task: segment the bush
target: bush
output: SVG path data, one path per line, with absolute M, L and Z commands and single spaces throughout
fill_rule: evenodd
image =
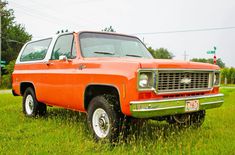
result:
M 10 61 L 10 63 L 4 67 L 4 69 L 6 73 L 6 74 L 2 76 L 2 82 L 0 86 L 0 88 L 6 89 L 10 89 L 12 87 L 11 78 L 12 73 L 14 70 L 15 61 Z
M 3 75 L 2 77 L 2 81 L 1 88 L 6 89 L 10 89 L 12 87 L 11 82 L 11 75 L 7 74 L 8 75 Z

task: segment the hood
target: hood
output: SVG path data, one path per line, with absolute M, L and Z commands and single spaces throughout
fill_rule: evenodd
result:
M 130 57 L 126 58 L 122 57 L 123 58 L 113 57 L 110 57 L 106 58 L 88 58 L 89 60 L 107 62 L 118 63 L 118 64 L 122 63 L 123 64 L 127 63 L 131 64 L 135 64 L 139 66 L 139 68 L 146 69 L 194 69 L 211 70 L 219 70 L 220 68 L 216 65 L 211 64 L 207 63 L 192 62 L 188 61 L 184 61 L 168 59 L 152 59 L 134 58 Z
M 141 68 L 150 68 L 167 69 L 197 69 L 214 70 L 219 70 L 220 68 L 216 65 L 211 64 L 207 63 L 192 62 L 188 61 L 184 61 L 168 59 L 140 59 L 142 60 L 137 60 L 140 62 L 141 66 Z

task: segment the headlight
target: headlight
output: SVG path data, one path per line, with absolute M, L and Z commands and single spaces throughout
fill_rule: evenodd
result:
M 138 88 L 140 89 L 149 90 L 147 89 L 152 90 L 150 89 L 154 88 L 154 76 L 155 76 L 154 72 L 150 71 L 143 71 L 139 73 L 138 84 Z
M 220 83 L 220 72 L 215 72 L 214 75 L 214 80 L 213 81 L 215 86 L 218 86 Z
M 148 86 L 148 81 L 149 83 L 148 79 L 149 79 L 147 75 L 145 73 L 141 73 L 143 74 L 140 74 L 139 85 L 141 88 L 144 88 Z

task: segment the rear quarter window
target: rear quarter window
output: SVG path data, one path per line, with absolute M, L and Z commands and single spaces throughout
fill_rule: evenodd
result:
M 51 39 L 46 39 L 42 40 L 29 43 L 28 43 L 24 49 L 20 58 L 20 61 L 30 61 L 43 60 L 45 57 L 47 53 L 47 51 L 51 42 L 52 39 L 50 38 Z

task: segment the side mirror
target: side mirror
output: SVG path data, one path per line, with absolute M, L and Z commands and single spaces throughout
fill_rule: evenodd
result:
M 62 61 L 67 61 L 68 60 L 66 56 L 65 55 L 61 55 L 60 57 L 59 55 L 59 60 Z

